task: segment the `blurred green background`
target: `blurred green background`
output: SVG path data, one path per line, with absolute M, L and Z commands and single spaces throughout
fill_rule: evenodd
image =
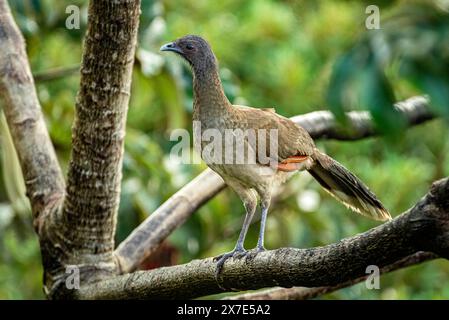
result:
M 165 200 L 204 169 L 205 165 L 180 165 L 170 160 L 170 132 L 177 128 L 191 128 L 192 96 L 190 71 L 178 58 L 158 52 L 160 45 L 188 33 L 200 34 L 210 41 L 219 60 L 226 93 L 232 102 L 262 107 L 276 107 L 278 113 L 289 116 L 330 108 L 339 116 L 343 110 L 369 109 L 384 136 L 355 142 L 319 141 L 318 146 L 358 175 L 378 196 L 394 217 L 411 206 L 428 190 L 432 181 L 449 175 L 449 132 L 447 120 L 437 120 L 403 131 L 401 119 L 392 109 L 392 102 L 425 93 L 431 97 L 434 111 L 444 118 L 449 114 L 449 40 L 449 1 L 321 1 L 227 0 L 217 1 L 195 0 L 142 0 L 142 13 L 128 121 L 117 242 L 121 241 Z M 9 0 L 15 18 L 26 38 L 28 54 L 37 85 L 37 89 L 52 139 L 65 173 L 71 146 L 71 127 L 79 81 L 78 69 L 82 52 L 82 40 L 86 26 L 87 1 L 65 0 Z M 267 222 L 266 247 L 270 249 L 285 246 L 304 248 L 328 244 L 367 230 L 379 224 L 351 213 L 322 191 L 317 183 L 304 173 L 293 177 L 274 201 Z M 18 167 L 2 121 L 0 208 L 0 299 L 42 299 L 42 270 L 37 238 L 34 233 Z M 240 200 L 227 189 L 195 213 L 188 222 L 172 234 L 153 259 L 146 261 L 142 269 L 180 263 L 229 251 L 234 245 L 243 220 L 244 211 Z M 380 290 L 368 290 L 363 283 L 322 297 L 324 299 L 449 299 L 449 263 L 439 260 L 382 276 Z M 65 27 L 66 7 L 72 4 L 81 7 L 81 29 L 71 31 Z M 379 5 L 381 18 L 379 31 L 365 28 L 366 7 L 371 4 Z M 250 229 L 246 247 L 255 246 L 259 226 L 256 222 Z M 65 77 L 48 78 L 54 68 L 64 68 Z

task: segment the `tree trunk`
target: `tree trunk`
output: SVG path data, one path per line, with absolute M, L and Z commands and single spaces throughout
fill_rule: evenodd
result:
M 14 143 L 18 153 L 35 219 L 35 225 L 39 236 L 44 270 L 44 289 L 49 298 L 66 297 L 72 294 L 65 284 L 70 272 L 79 272 L 80 283 L 88 283 L 119 273 L 118 266 L 113 254 L 115 230 L 119 201 L 126 118 L 130 93 L 130 88 L 140 11 L 140 0 L 96 0 L 90 2 L 88 13 L 89 17 L 81 69 L 80 89 L 77 96 L 75 117 L 72 134 L 72 151 L 68 174 L 67 187 L 64 193 L 64 181 L 43 119 L 26 55 L 24 41 L 13 19 L 6 0 L 0 0 L 0 40 L 2 44 L 0 52 L 0 82 L 1 94 L 5 102 L 5 112 Z M 77 267 L 69 272 L 68 266 Z
M 80 269 L 81 283 L 92 282 L 119 272 L 113 254 L 117 214 L 119 202 L 126 119 L 130 93 L 130 88 L 140 11 L 140 1 L 134 0 L 111 1 L 107 0 L 90 1 L 88 27 L 85 40 L 81 71 L 80 89 L 76 101 L 76 111 L 72 134 L 72 152 L 68 174 L 67 191 L 62 214 L 57 222 L 59 231 L 52 240 L 52 245 L 61 249 L 56 257 L 52 255 L 51 262 L 58 261 L 60 265 L 56 267 L 51 263 L 45 266 L 46 274 L 46 287 L 53 291 L 65 292 L 57 289 L 61 282 L 57 280 L 65 272 L 64 267 L 70 264 L 77 265 Z

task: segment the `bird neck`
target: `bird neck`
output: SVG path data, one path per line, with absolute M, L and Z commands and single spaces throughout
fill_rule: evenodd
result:
M 218 71 L 218 67 L 216 61 L 209 61 L 209 64 L 204 64 L 202 68 L 194 68 L 193 86 L 194 92 L 194 120 L 204 120 L 203 117 L 219 117 L 223 116 L 229 111 L 231 104 L 225 95 Z

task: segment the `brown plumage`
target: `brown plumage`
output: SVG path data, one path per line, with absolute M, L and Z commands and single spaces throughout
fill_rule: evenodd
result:
M 257 251 L 264 250 L 264 232 L 266 218 L 273 188 L 284 181 L 292 172 L 306 170 L 334 197 L 353 210 L 375 220 L 384 220 L 391 219 L 390 215 L 373 193 L 354 175 L 335 160 L 319 151 L 307 131 L 287 118 L 277 114 L 272 108 L 262 109 L 232 105 L 224 94 L 218 71 L 218 62 L 208 43 L 200 37 L 189 35 L 161 47 L 161 51 L 173 51 L 180 55 L 193 67 L 194 105 L 193 120 L 199 122 L 202 132 L 212 128 L 221 133 L 223 149 L 226 144 L 226 130 L 240 129 L 244 131 L 253 130 L 257 133 L 254 140 L 243 138 L 244 145 L 255 152 L 255 162 L 233 163 L 225 163 L 223 156 L 214 159 L 202 156 L 210 168 L 219 174 L 230 187 L 235 190 L 242 200 L 246 210 L 246 217 L 236 246 L 234 250 L 219 257 L 218 262 L 217 275 L 226 260 L 238 253 L 240 257 L 246 252 L 243 246 L 244 239 L 257 205 L 257 196 L 261 200 L 262 214 L 261 225 Z M 272 138 L 266 133 L 273 129 L 277 131 L 277 137 Z M 274 168 L 265 162 L 267 157 L 276 164 Z M 201 140 L 201 145 L 204 149 L 210 141 Z M 268 146 L 264 152 L 259 152 L 262 145 Z M 237 156 L 236 151 L 232 150 L 233 155 Z M 223 154 L 229 151 L 224 149 Z M 277 151 L 274 155 L 272 149 Z

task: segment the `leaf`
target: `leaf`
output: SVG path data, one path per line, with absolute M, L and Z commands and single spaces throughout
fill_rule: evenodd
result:
M 393 90 L 388 80 L 383 72 L 378 66 L 372 63 L 359 73 L 358 80 L 358 88 L 361 108 L 369 110 L 377 127 L 382 133 L 390 135 L 396 135 L 405 128 L 405 121 L 399 112 L 394 108 L 395 98 Z
M 337 61 L 334 66 L 328 89 L 327 96 L 327 102 L 330 109 L 339 121 L 345 121 L 345 106 L 347 107 L 349 103 L 348 98 L 345 94 L 352 81 L 354 77 L 354 69 L 353 67 L 354 63 L 352 54 L 348 52 L 348 54 L 341 56 Z
M 431 104 L 435 111 L 449 119 L 449 81 L 446 79 L 434 74 L 430 73 L 422 72 L 421 74 L 416 76 L 415 83 L 422 91 L 430 96 Z

